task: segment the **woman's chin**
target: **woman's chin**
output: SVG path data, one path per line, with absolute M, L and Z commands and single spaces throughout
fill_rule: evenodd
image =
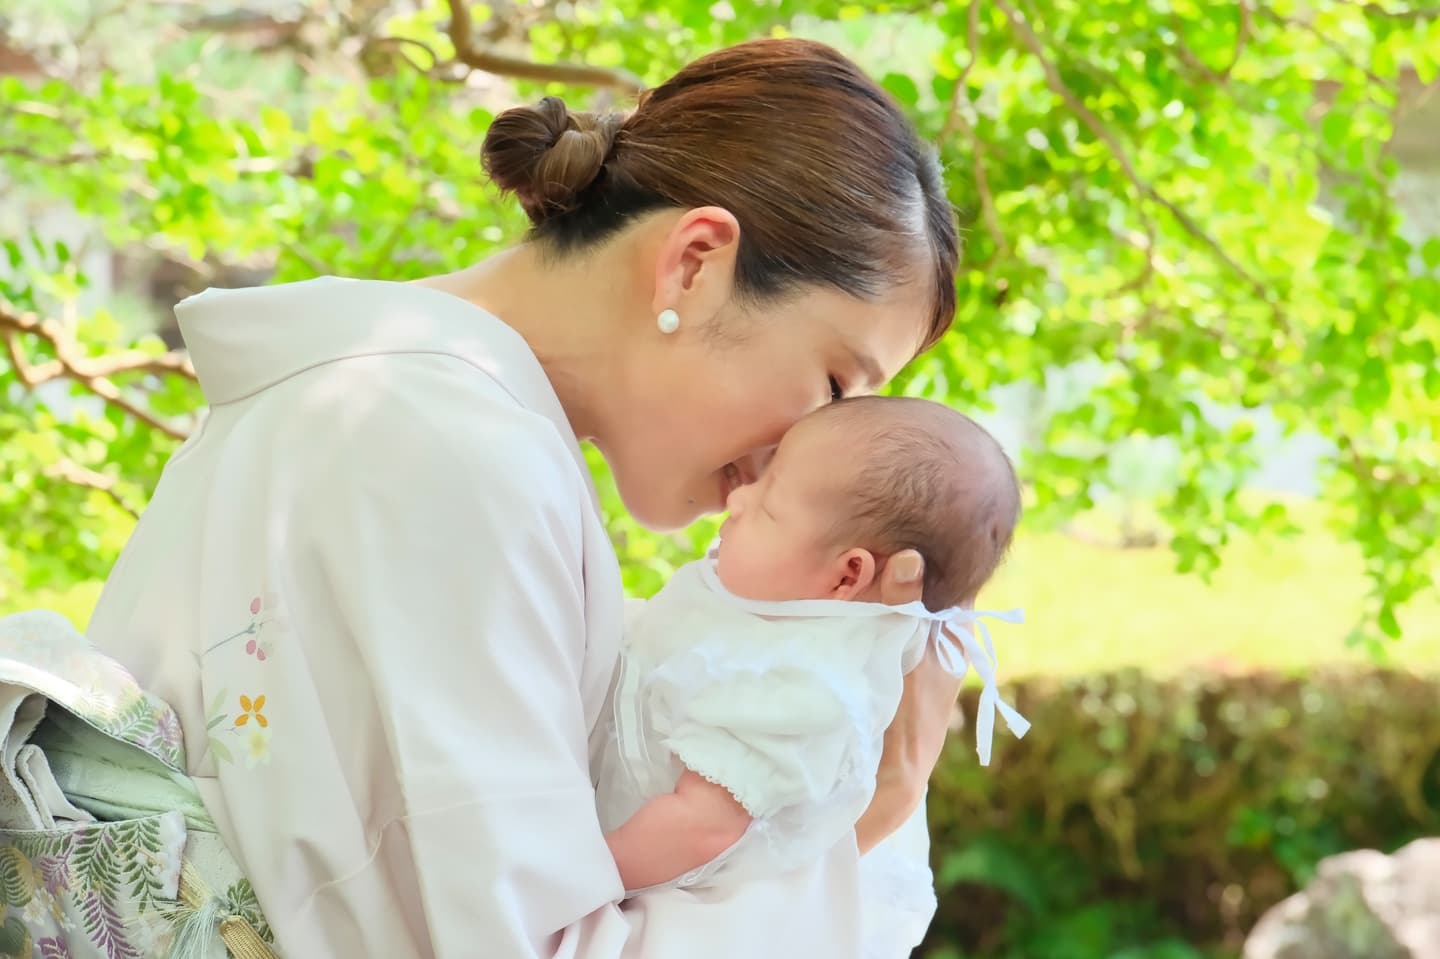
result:
M 646 529 L 659 533 L 671 532 L 683 529 L 702 517 L 716 511 L 715 504 L 688 497 L 676 491 L 670 491 L 668 495 L 659 491 L 652 497 L 627 497 L 622 487 L 621 498 L 632 518 Z

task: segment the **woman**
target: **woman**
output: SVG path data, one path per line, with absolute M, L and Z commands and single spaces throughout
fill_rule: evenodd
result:
M 573 116 L 554 98 L 498 117 L 482 148 L 494 181 L 518 196 L 535 225 L 530 241 L 457 273 L 409 285 L 336 279 L 197 296 L 176 310 L 211 409 L 204 428 L 177 453 L 108 584 L 91 626 L 92 637 L 180 712 L 192 771 L 289 957 L 376 955 L 612 957 L 858 955 L 856 845 L 845 843 L 815 867 L 711 901 L 675 889 L 616 907 L 622 890 L 595 817 L 585 741 L 602 711 L 620 643 L 622 588 L 576 439 L 592 439 L 612 467 L 626 506 L 649 527 L 672 528 L 721 509 L 731 488 L 756 478 L 783 432 L 806 412 L 843 394 L 875 390 L 945 330 L 953 313 L 957 237 L 936 166 L 894 104 L 849 61 L 820 44 L 762 40 L 704 57 L 646 96 L 628 118 Z M 866 842 L 893 830 L 920 801 L 956 687 L 930 665 L 914 674 L 891 736 Z M 891 560 L 886 600 L 919 598 L 918 555 Z

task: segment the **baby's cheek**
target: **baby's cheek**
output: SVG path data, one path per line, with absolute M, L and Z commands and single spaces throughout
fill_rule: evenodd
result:
M 717 557 L 717 573 L 722 585 L 737 595 L 747 595 L 753 578 L 750 559 L 750 551 L 745 548 L 746 538 L 733 533 L 722 540 Z
M 771 600 L 793 598 L 789 593 L 789 582 L 794 575 L 783 562 L 777 562 L 778 554 L 759 537 L 753 538 L 746 537 L 730 541 L 733 548 L 727 550 L 723 545 L 717 563 L 717 572 L 723 585 L 735 595 L 756 600 Z

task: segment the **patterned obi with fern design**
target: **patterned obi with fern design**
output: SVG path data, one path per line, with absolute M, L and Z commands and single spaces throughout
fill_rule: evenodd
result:
M 184 746 L 178 719 L 170 706 L 141 689 L 127 671 L 97 650 L 59 614 L 37 611 L 0 618 L 0 955 L 40 959 L 271 959 L 270 933 L 253 892 L 217 832 L 186 769 Z

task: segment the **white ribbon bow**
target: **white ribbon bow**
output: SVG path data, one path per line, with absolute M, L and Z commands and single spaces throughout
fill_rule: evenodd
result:
M 1013 708 L 1001 700 L 996 683 L 997 660 L 994 645 L 984 619 L 988 618 L 1015 624 L 1024 623 L 1023 613 L 1019 610 L 996 612 L 956 608 L 941 615 L 933 625 L 930 638 L 942 668 L 957 678 L 963 678 L 968 664 L 981 678 L 983 686 L 978 705 L 976 727 L 977 752 L 981 766 L 989 766 L 997 710 L 1017 738 L 1023 738 L 1032 725 Z M 974 626 L 984 642 L 978 641 L 968 626 Z

